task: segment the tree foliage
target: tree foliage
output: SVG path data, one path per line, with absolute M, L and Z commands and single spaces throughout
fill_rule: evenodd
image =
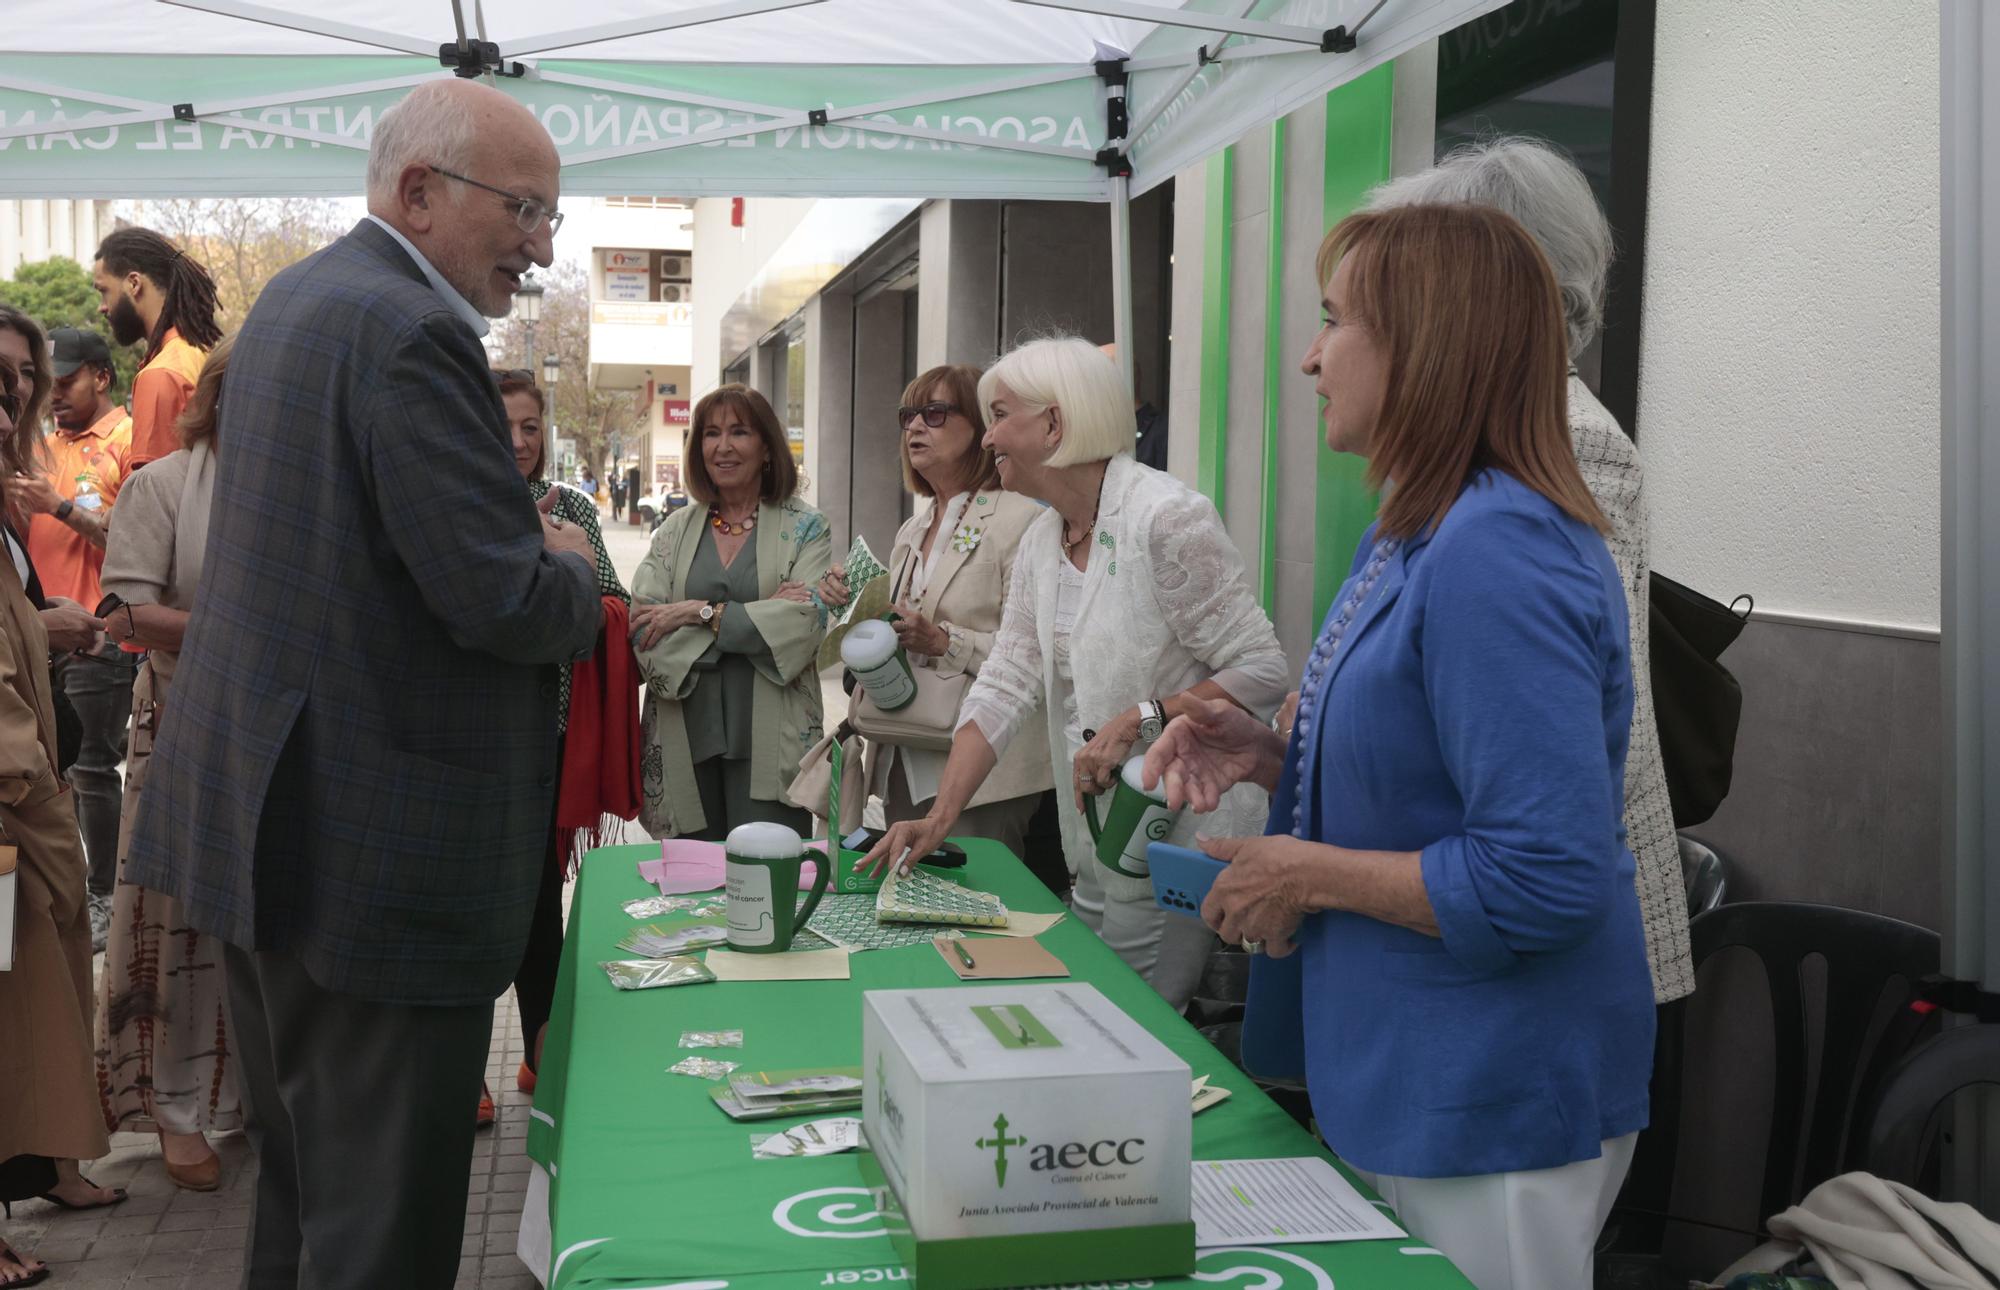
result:
M 560 374 L 551 403 L 552 434 L 576 440 L 579 460 L 588 463 L 596 477 L 605 478 L 612 436 L 619 436 L 628 465 L 637 452 L 638 434 L 634 427 L 638 409 L 631 393 L 624 391 L 607 392 L 591 388 L 589 338 L 591 315 L 588 277 L 585 268 L 577 261 L 563 260 L 535 276 L 545 289 L 539 322 L 533 328 L 534 354 L 529 355 L 529 326 L 511 317 L 496 321 L 488 344 L 498 367 L 532 369 L 538 384 L 543 381 L 542 357 L 553 352 L 560 361 Z
M 322 199 L 181 199 L 150 202 L 141 208 L 139 222 L 173 240 L 207 269 L 216 282 L 219 305 L 218 320 L 225 335 L 236 330 L 263 288 L 280 270 L 326 246 L 345 232 L 347 225 L 336 202 Z
M 12 280 L 0 280 L 0 300 L 21 310 L 48 330 L 63 326 L 95 330 L 104 336 L 111 350 L 116 376 L 112 397 L 122 400 L 130 389 L 131 381 L 142 360 L 138 347 L 120 347 L 112 340 L 108 323 L 98 312 L 99 299 L 89 271 L 73 260 L 61 257 L 21 265 Z

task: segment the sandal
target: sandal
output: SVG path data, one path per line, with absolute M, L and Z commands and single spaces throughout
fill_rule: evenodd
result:
M 491 1127 L 496 1121 L 497 1117 L 495 1104 L 489 1086 L 483 1084 L 481 1097 L 478 1102 L 476 1111 L 475 1128 Z
M 39 1199 L 52 1203 L 62 1209 L 74 1211 L 106 1207 L 123 1202 L 128 1196 L 127 1189 L 120 1187 L 99 1190 L 107 1190 L 113 1194 L 110 1199 L 79 1204 L 66 1200 L 53 1190 L 40 1194 Z M 96 1184 L 79 1174 L 79 1178 L 86 1186 L 97 1188 Z M 0 1283 L 1 1287 L 8 1283 Z
M 48 1278 L 50 1270 L 47 1264 L 31 1260 L 15 1251 L 6 1241 L 0 1239 L 0 1279 L 0 1290 L 8 1290 L 40 1284 Z M 22 1275 L 17 1276 L 12 1273 L 17 1269 Z M 36 1264 L 32 1269 L 29 1265 L 32 1261 Z

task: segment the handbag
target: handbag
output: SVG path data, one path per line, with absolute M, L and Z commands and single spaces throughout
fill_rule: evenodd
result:
M 860 686 L 853 689 L 848 720 L 857 733 L 873 741 L 927 751 L 947 752 L 951 749 L 959 719 L 960 708 L 973 679 L 971 675 L 940 676 L 932 667 L 914 666 L 910 669 L 916 685 L 916 697 L 894 712 L 883 712 Z M 913 550 L 904 575 L 906 580 L 916 558 Z M 891 596 L 891 604 L 900 601 L 900 587 Z
M 1657 728 L 1675 828 L 1686 828 L 1709 820 L 1729 793 L 1742 701 L 1740 684 L 1718 659 L 1741 633 L 1755 600 L 1745 594 L 1726 606 L 1654 571 L 1649 576 L 1650 671 Z
M 916 683 L 916 697 L 895 712 L 883 712 L 862 688 L 855 689 L 848 719 L 856 732 L 871 740 L 916 749 L 941 752 L 950 752 L 959 719 L 960 708 L 973 679 L 968 673 L 944 678 L 931 668 L 913 667 L 911 671 Z
M 834 836 L 843 837 L 861 825 L 867 794 L 862 768 L 861 748 L 851 724 L 843 722 L 811 748 L 801 760 L 798 773 L 786 790 L 792 804 L 822 819 L 830 820 Z M 843 776 L 850 790 L 843 794 L 836 785 L 833 753 L 837 747 Z M 839 819 L 830 818 L 835 811 Z

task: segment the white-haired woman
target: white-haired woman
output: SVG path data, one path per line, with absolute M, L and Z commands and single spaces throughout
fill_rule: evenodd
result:
M 1456 149 L 1432 169 L 1390 181 L 1374 190 L 1365 204 L 1371 211 L 1411 205 L 1468 204 L 1496 208 L 1516 218 L 1539 245 L 1554 271 L 1564 310 L 1571 365 L 1568 385 L 1569 433 L 1586 486 L 1612 526 L 1606 538 L 1623 583 L 1628 609 L 1634 701 L 1626 770 L 1624 814 L 1657 1003 L 1683 997 L 1694 989 L 1684 883 L 1652 702 L 1649 665 L 1647 519 L 1636 447 L 1576 373 L 1575 361 L 1601 330 L 1606 277 L 1614 249 L 1609 227 L 1585 177 L 1570 159 L 1546 143 L 1518 137 L 1502 137 Z
M 1097 861 L 1081 812 L 1084 797 L 1113 787 L 1125 760 L 1194 699 L 1227 699 L 1264 721 L 1288 689 L 1288 666 L 1212 503 L 1172 477 L 1133 460 L 1135 428 L 1132 397 L 1113 362 L 1085 339 L 1057 337 L 1026 343 L 999 360 L 980 381 L 979 396 L 1003 487 L 1049 503 L 1021 540 L 1004 613 L 993 647 L 963 706 L 956 737 L 929 813 L 894 826 L 867 858 L 872 867 L 926 853 L 940 842 L 1028 716 L 1045 704 L 1066 860 L 1075 878 L 1073 910 L 1170 1003 L 1183 1005 L 1195 986 L 1214 938 L 1200 923 L 1159 910 L 1146 879 L 1122 876 Z M 1245 784 L 1232 791 L 1212 814 L 1183 816 L 1167 839 L 1187 845 L 1196 834 L 1257 828 L 1266 809 L 1263 792 Z

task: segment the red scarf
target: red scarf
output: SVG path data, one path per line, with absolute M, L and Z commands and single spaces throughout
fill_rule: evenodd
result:
M 629 639 L 629 607 L 619 596 L 605 595 L 603 601 L 603 626 L 594 655 L 573 664 L 570 703 L 556 816 L 558 860 L 568 877 L 574 874 L 583 853 L 600 844 L 615 828 L 615 822 L 635 819 L 640 806 L 639 678 Z

